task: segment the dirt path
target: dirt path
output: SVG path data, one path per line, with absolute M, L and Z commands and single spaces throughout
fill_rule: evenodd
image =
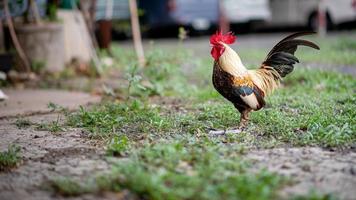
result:
M 17 199 L 63 199 L 63 197 L 56 195 L 51 191 L 45 189 L 47 182 L 55 177 L 68 176 L 78 180 L 84 180 L 90 176 L 106 172 L 110 170 L 110 164 L 106 161 L 102 145 L 92 140 L 87 139 L 81 130 L 77 129 L 71 129 L 61 133 L 53 133 L 46 131 L 38 131 L 33 127 L 19 129 L 15 124 L 16 118 L 0 120 L 0 150 L 5 151 L 9 144 L 15 144 L 21 147 L 21 154 L 23 158 L 23 162 L 19 167 L 8 172 L 0 172 L 0 200 Z M 305 148 L 280 148 L 265 150 L 250 150 L 246 155 L 247 159 L 253 159 L 256 169 L 264 168 L 292 178 L 293 182 L 281 191 L 282 196 L 287 197 L 291 194 L 305 194 L 315 187 L 318 192 L 326 194 L 330 193 L 334 194 L 342 199 L 356 199 L 356 193 L 356 154 L 354 151 L 342 152 L 335 152 L 314 147 L 309 147 Z M 58 119 L 58 114 L 47 114 L 25 117 L 30 121 L 34 123 L 40 123 L 54 121 Z M 119 194 L 109 193 L 101 194 L 100 199 L 120 199 Z M 99 197 L 94 194 L 88 194 L 77 197 L 65 198 L 68 199 L 98 199 Z M 64 116 L 60 116 L 62 120 Z
M 94 142 L 84 138 L 80 130 L 72 129 L 59 134 L 46 131 L 37 131 L 32 127 L 24 129 L 19 129 L 15 124 L 16 118 L 0 120 L 0 150 L 5 151 L 9 144 L 15 144 L 21 147 L 21 154 L 23 158 L 23 162 L 18 168 L 8 172 L 0 172 L 0 200 L 19 199 L 31 199 L 35 200 L 44 199 L 59 199 L 61 198 L 44 189 L 48 181 L 54 178 L 64 176 L 68 176 L 79 179 L 84 179 L 90 175 L 104 172 L 109 170 L 109 166 L 105 160 L 103 149 Z M 27 117 L 27 119 L 34 123 L 46 123 L 57 120 L 58 114 L 47 114 Z M 72 199 L 98 199 L 93 195 L 86 195 L 79 198 Z M 106 199 L 117 199 L 109 195 Z
M 285 188 L 281 191 L 282 196 L 287 197 L 293 194 L 303 195 L 313 191 L 311 189 L 316 189 L 318 193 L 327 194 L 332 194 L 341 199 L 356 199 L 356 153 L 351 151 L 347 152 L 334 152 L 315 147 L 307 147 L 303 148 L 280 148 L 265 150 L 253 150 L 247 153 L 247 157 L 255 160 L 255 163 L 258 168 L 266 168 L 271 171 L 293 178 L 293 183 L 289 186 Z

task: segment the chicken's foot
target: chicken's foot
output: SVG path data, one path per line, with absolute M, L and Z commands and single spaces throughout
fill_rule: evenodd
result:
M 249 113 L 252 111 L 250 110 L 245 110 L 241 112 L 240 118 L 239 129 L 245 129 L 249 121 Z

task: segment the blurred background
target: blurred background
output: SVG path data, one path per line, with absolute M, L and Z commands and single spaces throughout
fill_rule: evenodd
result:
M 144 52 L 154 44 L 155 48 L 164 49 L 172 52 L 178 48 L 184 48 L 199 57 L 208 58 L 210 49 L 208 41 L 208 36 L 218 29 L 235 32 L 238 36 L 238 49 L 254 49 L 254 53 L 248 52 L 246 60 L 254 60 L 254 55 L 259 55 L 271 48 L 275 42 L 289 32 L 304 30 L 313 30 L 318 32 L 320 38 L 324 38 L 325 43 L 344 38 L 341 42 L 352 46 L 352 42 L 355 38 L 354 30 L 356 26 L 356 0 L 254 0 L 140 0 L 135 1 L 127 0 L 1 0 L 0 5 L 0 69 L 2 85 L 25 82 L 29 80 L 35 82 L 54 75 L 58 77 L 73 75 L 100 76 L 107 66 L 116 66 L 128 56 L 121 52 L 136 52 L 140 65 L 145 65 L 145 57 Z M 355 71 L 352 66 L 351 50 L 345 57 L 351 62 L 342 63 L 345 72 Z M 256 53 L 256 49 L 261 50 L 262 53 Z M 338 54 L 335 59 L 339 58 Z
M 282 192 L 281 199 L 355 199 L 356 175 L 356 0 L 0 0 L 0 199 L 280 199 L 276 192 Z M 212 85 L 213 59 L 210 52 L 209 36 L 220 28 L 224 32 L 233 31 L 238 37 L 232 46 L 248 69 L 255 69 L 259 67 L 272 47 L 292 32 L 314 30 L 317 34 L 300 37 L 318 44 L 320 51 L 300 46 L 295 55 L 300 61 L 274 94 L 266 97 L 267 104 L 263 110 L 252 113 L 249 127 L 231 134 L 224 130 L 235 131 L 240 116 L 232 104 L 226 102 Z M 210 132 L 225 132 L 221 136 Z

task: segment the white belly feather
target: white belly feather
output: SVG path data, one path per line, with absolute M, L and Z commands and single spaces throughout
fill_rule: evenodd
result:
M 256 109 L 260 106 L 259 105 L 256 95 L 253 93 L 252 93 L 249 95 L 244 96 L 240 95 L 241 99 L 251 108 L 254 110 L 258 110 Z

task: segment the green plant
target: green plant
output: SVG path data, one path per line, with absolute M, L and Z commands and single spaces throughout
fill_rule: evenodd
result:
M 68 177 L 60 177 L 50 180 L 49 185 L 55 192 L 63 196 L 78 196 L 89 192 L 91 188 L 89 186 L 85 186 L 72 179 Z
M 124 135 L 118 135 L 120 136 L 115 136 L 112 138 L 111 139 L 107 147 L 107 154 L 113 156 L 119 155 L 128 150 L 129 146 L 130 146 L 128 137 Z
M 111 177 L 119 177 L 112 182 L 122 188 L 126 188 L 143 198 L 154 199 L 250 199 L 274 199 L 276 190 L 280 187 L 283 182 L 282 178 L 265 170 L 254 172 L 247 171 L 249 164 L 241 160 L 239 156 L 233 149 L 225 148 L 217 143 L 202 139 L 198 140 L 190 139 L 177 139 L 173 142 L 158 141 L 154 144 L 146 144 L 142 147 L 136 150 L 132 150 L 129 157 L 125 161 L 121 161 L 116 164 Z
M 50 4 L 49 2 L 47 6 L 48 12 L 48 19 L 51 21 L 58 21 L 57 10 L 58 12 L 58 7 L 56 3 L 57 2 L 50 2 Z
M 56 121 L 53 121 L 49 123 L 36 124 L 36 130 L 45 131 L 50 131 L 52 133 L 56 133 L 65 131 L 65 129 L 60 123 L 60 117 L 59 114 Z
M 56 193 L 66 196 L 71 196 L 78 195 L 89 192 L 96 193 L 99 191 L 119 191 L 125 188 L 139 198 L 146 199 L 245 199 L 257 200 L 272 199 L 277 197 L 277 190 L 284 184 L 286 179 L 282 177 L 263 169 L 255 171 L 249 170 L 251 165 L 248 161 L 241 159 L 240 147 L 234 146 L 229 147 L 222 145 L 219 141 L 211 140 L 205 137 L 198 138 L 190 137 L 175 137 L 170 140 L 160 139 L 150 142 L 147 141 L 134 148 L 127 149 L 128 153 L 124 155 L 124 159 L 113 160 L 114 164 L 112 171 L 95 177 L 90 177 L 86 180 L 80 182 L 67 178 L 56 179 L 51 185 Z
M 314 191 L 310 192 L 309 194 L 305 195 L 298 195 L 294 197 L 292 197 L 292 200 L 336 200 L 339 199 L 334 196 L 335 195 L 329 194 L 325 194 L 323 195 L 318 193 Z
M 127 100 L 131 99 L 129 98 L 135 95 L 144 96 L 144 93 L 146 89 L 141 83 L 142 78 L 141 76 L 137 74 L 138 67 L 137 65 L 133 65 L 133 66 L 128 68 L 128 72 L 126 74 L 126 79 L 128 80 L 127 93 L 126 100 Z
M 47 106 L 50 110 L 51 108 L 51 112 L 60 111 L 60 112 L 64 112 L 65 113 L 69 111 L 65 108 L 59 105 L 52 102 L 49 102 Z
M 46 62 L 44 61 L 37 60 L 39 61 L 32 61 L 31 66 L 33 72 L 38 73 L 43 72 L 41 71 L 45 68 Z
M 166 118 L 160 115 L 159 108 L 154 108 L 145 104 L 138 100 L 134 100 L 130 102 L 120 103 L 108 103 L 94 107 L 88 110 L 82 107 L 81 107 L 79 111 L 70 115 L 67 122 L 68 125 L 87 129 L 92 137 L 97 138 L 109 138 L 119 134 L 140 133 L 150 132 L 152 130 L 159 132 L 163 130 L 167 130 L 171 126 L 169 119 Z
M 184 27 L 179 27 L 178 32 L 178 38 L 180 41 L 181 42 L 182 42 L 187 39 L 188 35 L 188 33 L 185 29 Z
M 4 171 L 14 167 L 21 161 L 20 152 L 20 147 L 16 145 L 9 145 L 8 150 L 4 152 L 0 152 L 0 171 Z
M 160 96 L 178 94 L 184 94 L 187 86 L 187 81 L 182 71 L 182 65 L 190 64 L 190 56 L 186 49 L 182 49 L 173 54 L 164 50 L 153 48 L 146 52 L 146 66 L 143 68 L 138 68 L 136 63 L 134 54 L 124 50 L 114 45 L 112 49 L 116 67 L 124 69 L 125 79 L 129 81 L 128 87 L 122 88 L 123 92 L 126 96 L 137 97 L 144 99 L 150 96 L 158 95 Z M 107 56 L 105 52 L 101 52 L 101 56 L 103 57 Z
M 17 128 L 22 129 L 30 127 L 33 123 L 27 119 L 22 118 L 18 118 L 15 122 L 15 126 L 16 124 Z

